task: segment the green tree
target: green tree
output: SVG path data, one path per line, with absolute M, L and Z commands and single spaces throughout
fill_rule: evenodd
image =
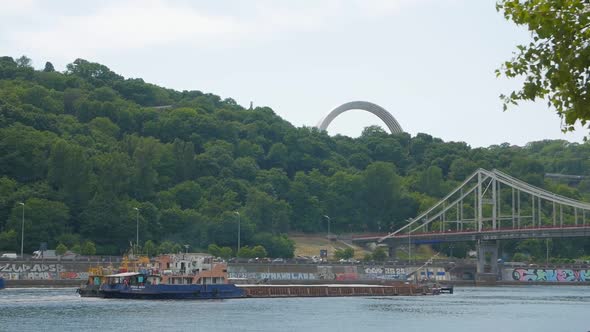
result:
M 233 254 L 233 250 L 229 247 L 221 247 L 219 253 L 219 257 L 224 258 L 222 259 L 227 259 L 231 258 Z
M 218 245 L 214 244 L 210 244 L 208 247 L 208 253 L 216 257 L 220 257 L 221 249 Z
M 293 257 L 295 248 L 295 243 L 285 235 L 275 236 L 269 233 L 260 233 L 255 235 L 252 239 L 253 243 L 258 243 L 265 248 L 267 252 L 269 257 L 291 258 Z
M 372 255 L 373 260 L 377 261 L 378 262 L 383 262 L 387 258 L 387 254 L 384 248 L 383 247 L 379 247 L 375 249 Z
M 421 172 L 418 178 L 417 185 L 417 190 L 419 191 L 435 197 L 439 197 L 443 195 L 445 190 L 443 176 L 442 171 L 439 167 L 435 166 L 429 166 L 425 171 Z
M 79 212 L 88 199 L 90 194 L 91 171 L 90 164 L 83 148 L 76 145 L 70 144 L 63 140 L 58 140 L 52 145 L 49 161 L 48 174 L 47 176 L 53 186 L 62 192 L 69 206 L 73 208 L 75 212 Z
M 0 250 L 15 250 L 17 247 L 17 233 L 15 230 L 11 229 L 3 232 L 0 232 Z
M 45 66 L 43 71 L 46 72 L 54 72 L 55 70 L 53 64 L 50 62 L 46 62 Z
M 257 222 L 258 226 L 274 233 L 282 233 L 288 231 L 289 221 L 289 217 L 291 213 L 291 209 L 288 203 L 283 200 L 277 200 L 273 197 L 265 193 L 255 190 L 251 190 L 248 194 L 246 205 L 244 208 L 244 213 L 250 220 L 254 220 Z
M 65 233 L 66 234 L 62 234 L 57 237 L 57 241 L 58 243 L 62 243 L 68 247 L 69 248 L 73 247 L 76 244 L 80 243 L 80 238 L 79 234 Z
M 25 206 L 24 226 L 25 236 L 24 250 L 27 251 L 37 250 L 41 242 L 47 242 L 50 247 L 55 245 L 57 237 L 65 232 L 70 216 L 68 207 L 61 202 L 49 200 L 41 198 L 30 198 L 24 202 Z M 22 206 L 15 206 L 12 211 L 8 227 L 10 229 L 16 230 L 20 233 L 22 221 Z
M 31 68 L 32 66 L 32 60 L 26 56 L 24 55 L 23 55 L 15 60 L 18 67 L 25 68 Z
M 270 149 L 266 157 L 267 160 L 271 167 L 277 167 L 284 168 L 287 166 L 288 158 L 288 150 L 287 146 L 282 143 L 278 142 L 273 144 Z
M 14 78 L 15 77 L 18 70 L 16 61 L 11 57 L 5 56 L 1 56 L 0 59 L 0 79 L 10 78 Z
M 345 260 L 350 259 L 354 257 L 354 249 L 350 248 L 346 248 L 344 249 L 339 249 L 335 251 L 334 255 L 336 259 L 343 259 Z
M 162 254 L 168 254 L 175 253 L 175 243 L 171 241 L 165 240 L 167 241 L 163 241 L 158 247 L 158 252 Z
M 78 243 L 77 243 L 73 245 L 70 250 L 75 253 L 77 254 L 81 254 L 82 252 L 82 246 Z
M 369 230 L 381 231 L 383 229 L 389 229 L 392 219 L 400 220 L 404 218 L 399 212 L 398 206 L 402 196 L 401 180 L 393 164 L 382 162 L 376 162 L 368 166 L 363 173 L 363 185 L 362 189 L 363 201 L 367 210 L 366 223 Z
M 56 254 L 60 256 L 64 255 L 67 251 L 68 249 L 64 244 L 60 243 L 59 243 L 56 248 L 55 250 Z
M 522 253 L 518 252 L 516 254 L 515 252 L 512 258 L 512 261 L 517 262 L 526 262 L 529 260 L 529 256 L 526 255 Z
M 243 246 L 245 247 L 241 247 L 239 251 L 237 253 L 237 257 L 244 258 L 252 258 L 256 257 L 253 254 L 252 249 L 247 246 Z
M 72 63 L 67 65 L 67 73 L 71 75 L 75 75 L 84 79 L 88 80 L 91 84 L 102 85 L 110 83 L 113 83 L 118 80 L 122 80 L 123 77 L 113 72 L 107 67 L 103 65 L 97 63 L 93 63 L 83 59 L 77 59 Z
M 267 256 L 267 252 L 265 248 L 264 247 L 260 245 L 257 245 L 253 247 L 251 251 L 254 257 L 263 258 Z
M 150 257 L 156 254 L 158 249 L 156 245 L 152 240 L 149 240 L 144 243 L 143 249 L 146 255 L 146 256 Z
M 93 241 L 85 241 L 81 246 L 81 254 L 84 255 L 95 255 L 96 253 L 96 247 Z
M 573 0 L 500 0 L 497 4 L 497 10 L 503 13 L 505 18 L 527 28 L 531 32 L 532 41 L 527 45 L 519 45 L 517 54 L 510 60 L 505 62 L 497 74 L 512 78 L 523 77 L 522 87 L 506 96 L 500 96 L 504 101 L 504 107 L 522 101 L 546 100 L 564 121 L 564 130 L 574 130 L 573 125 L 579 120 L 584 126 L 590 118 L 590 50 L 587 46 L 590 39 L 590 14 L 588 2 Z

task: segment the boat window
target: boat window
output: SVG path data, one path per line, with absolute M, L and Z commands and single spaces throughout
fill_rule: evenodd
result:
M 138 276 L 138 281 L 139 283 L 143 283 L 144 281 L 144 277 L 142 276 Z

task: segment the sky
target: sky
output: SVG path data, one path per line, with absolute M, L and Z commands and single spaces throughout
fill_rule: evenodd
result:
M 522 146 L 529 142 L 547 139 L 563 139 L 579 143 L 589 131 L 579 126 L 577 132 L 564 134 L 561 130 L 561 119 L 542 102 L 521 104 L 503 113 L 499 95 L 519 88 L 518 81 L 496 77 L 494 71 L 505 61 L 510 59 L 518 44 L 528 43 L 530 33 L 506 20 L 496 10 L 493 0 L 318 0 L 219 0 L 215 1 L 185 0 L 107 0 L 97 1 L 61 0 L 0 0 L 0 54 L 16 57 L 27 55 L 40 70 L 48 60 L 60 71 L 77 58 L 101 63 L 127 78 L 142 78 L 147 82 L 178 90 L 198 90 L 233 99 L 243 106 L 269 106 L 281 117 L 296 126 L 313 126 L 334 108 L 349 101 L 362 100 L 380 105 L 395 117 L 405 131 L 411 134 L 426 133 L 447 141 L 463 141 L 474 147 L 484 147 L 505 142 Z M 385 124 L 373 114 L 353 109 L 337 117 L 328 128 L 328 133 L 358 137 L 366 126 L 378 125 L 386 129 Z

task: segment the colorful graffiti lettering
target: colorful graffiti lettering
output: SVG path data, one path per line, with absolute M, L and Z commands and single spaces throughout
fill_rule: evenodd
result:
M 555 269 L 526 269 L 520 268 L 513 270 L 512 275 L 513 280 L 520 281 L 535 281 L 558 282 L 585 282 L 590 275 L 590 270 Z
M 23 264 L 9 263 L 4 264 L 0 264 L 0 275 L 9 280 L 58 280 L 62 279 L 80 280 L 84 280 L 88 278 L 88 272 L 73 272 L 65 271 L 64 265 L 60 264 L 33 264 L 27 263 Z
M 390 280 L 405 279 L 406 274 L 406 270 L 404 268 L 370 267 L 366 267 L 364 270 L 364 274 L 363 279 L 374 280 L 374 279 L 385 280 Z
M 229 278 L 239 278 L 254 279 L 265 280 L 263 279 L 272 280 L 313 280 L 318 279 L 316 274 L 312 273 L 292 273 L 286 272 L 272 273 L 263 272 L 265 273 L 255 272 L 228 272 Z
M 336 273 L 336 280 L 341 281 L 354 281 L 359 279 L 359 277 L 357 273 L 355 272 L 351 272 L 349 273 Z
M 12 273 L 31 272 L 56 272 L 64 270 L 63 265 L 59 264 L 13 264 L 10 263 L 6 264 L 0 264 L 0 272 Z
M 88 279 L 89 273 L 87 272 L 60 272 L 59 277 L 60 275 L 60 279 L 65 279 L 80 280 L 84 280 Z

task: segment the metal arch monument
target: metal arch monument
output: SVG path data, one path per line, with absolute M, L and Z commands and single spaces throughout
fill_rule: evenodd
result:
M 376 104 L 364 101 L 353 101 L 344 104 L 334 109 L 315 126 L 322 131 L 326 130 L 330 123 L 339 115 L 347 111 L 357 109 L 363 110 L 372 113 L 381 119 L 387 126 L 392 134 L 403 133 L 403 131 L 400 125 L 397 121 L 387 110 Z

